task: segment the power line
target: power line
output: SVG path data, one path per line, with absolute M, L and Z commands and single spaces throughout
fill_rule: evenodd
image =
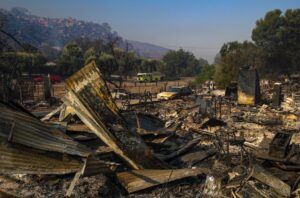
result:
M 167 45 L 162 45 L 165 46 L 167 48 L 173 48 L 178 49 L 182 48 L 187 49 L 202 50 L 220 50 L 220 47 L 208 47 L 192 46 L 183 46 Z

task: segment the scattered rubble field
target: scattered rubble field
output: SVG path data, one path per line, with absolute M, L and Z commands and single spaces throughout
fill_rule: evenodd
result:
M 272 105 L 272 95 L 275 91 L 269 87 L 261 87 L 261 93 L 269 97 L 257 104 L 238 104 L 235 98 L 205 93 L 200 90 L 191 95 L 168 101 L 139 103 L 122 110 L 112 98 L 107 83 L 93 61 L 65 81 L 66 93 L 57 105 L 51 107 L 51 112 L 44 116 L 28 111 L 17 103 L 10 101 L 0 102 L 0 197 L 235 197 L 243 198 L 254 197 L 300 197 L 300 137 L 299 133 L 300 123 L 300 102 L 288 92 L 282 92 L 286 95 L 281 105 Z

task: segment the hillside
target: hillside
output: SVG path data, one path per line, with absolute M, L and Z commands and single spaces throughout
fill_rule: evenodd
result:
M 109 37 L 120 36 L 115 30 L 114 32 L 108 23 L 99 24 L 92 22 L 88 22 L 71 18 L 50 18 L 33 15 L 27 10 L 23 8 L 14 8 L 9 11 L 8 10 L 0 9 L 0 16 L 4 23 L 3 29 L 16 37 L 20 41 L 24 43 L 28 43 L 40 49 L 46 46 L 51 48 L 60 49 L 68 42 L 78 38 L 87 38 L 92 40 L 99 39 L 105 40 Z M 135 52 L 141 56 L 148 58 L 159 58 L 168 50 L 159 46 L 135 41 L 129 41 Z M 120 46 L 125 46 L 121 42 Z
M 139 55 L 143 57 L 149 58 L 160 59 L 164 53 L 165 54 L 168 50 L 169 52 L 169 49 L 159 46 L 143 42 L 128 40 L 128 42 L 133 48 L 135 52 Z

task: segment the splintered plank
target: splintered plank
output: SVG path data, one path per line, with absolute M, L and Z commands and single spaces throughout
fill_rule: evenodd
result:
M 275 190 L 276 192 L 284 197 L 290 197 L 291 193 L 291 187 L 287 184 L 278 178 L 273 175 L 262 167 L 256 164 L 254 164 L 251 172 L 251 176 L 261 182 L 269 186 Z
M 116 154 L 123 158 L 133 169 L 151 168 L 156 169 L 167 168 L 166 164 L 161 161 L 153 155 L 152 151 L 136 133 L 129 131 L 123 118 L 120 114 L 118 109 L 111 96 L 105 81 L 100 71 L 94 61 L 84 67 L 65 81 L 68 92 L 63 99 L 64 103 L 72 108 L 80 119 L 108 146 L 112 148 Z
M 117 174 L 117 177 L 121 184 L 127 191 L 128 193 L 132 193 L 162 184 L 189 177 L 196 176 L 202 174 L 206 174 L 210 171 L 206 169 L 179 169 L 169 170 L 171 169 L 165 170 L 155 170 L 146 169 L 142 170 L 135 170 L 126 172 L 122 172 Z

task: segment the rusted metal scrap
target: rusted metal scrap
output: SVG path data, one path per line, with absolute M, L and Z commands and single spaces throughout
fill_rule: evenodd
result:
M 100 71 L 95 62 L 92 62 L 84 67 L 65 81 L 68 92 L 63 99 L 65 104 L 72 107 L 77 115 L 101 140 L 110 147 L 134 169 L 149 168 L 155 169 L 160 168 L 165 168 L 168 166 L 153 155 L 152 151 L 136 133 L 132 132 L 128 129 L 124 120 L 120 114 L 117 106 L 114 102 L 111 96 L 105 81 Z
M 68 136 L 56 129 L 50 127 L 45 124 L 38 119 L 29 115 L 24 112 L 13 109 L 3 103 L 0 103 L 0 137 L 3 138 L 12 143 L 18 143 L 30 147 L 47 151 L 51 151 L 84 157 L 86 157 L 92 153 L 90 149 L 83 145 L 74 141 Z
M 72 159 L 66 156 L 62 157 L 63 156 L 58 156 L 54 157 L 54 154 L 50 155 L 46 153 L 42 153 L 35 149 L 31 149 L 24 146 L 9 143 L 0 138 L 0 173 L 3 174 L 66 174 L 78 172 L 83 166 L 83 161 L 79 160 Z

